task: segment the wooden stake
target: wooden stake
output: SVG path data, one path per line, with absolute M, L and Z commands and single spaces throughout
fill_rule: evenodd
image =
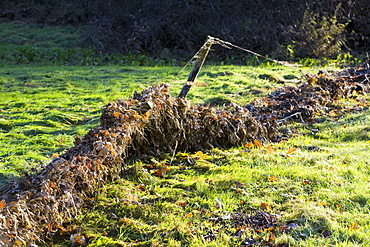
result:
M 205 59 L 208 54 L 211 47 L 214 42 L 214 38 L 210 36 L 208 36 L 205 43 L 202 47 L 200 51 L 197 59 L 190 73 L 187 81 L 184 85 L 178 97 L 181 98 L 186 98 L 186 97 L 198 74 L 200 70 L 204 63 Z

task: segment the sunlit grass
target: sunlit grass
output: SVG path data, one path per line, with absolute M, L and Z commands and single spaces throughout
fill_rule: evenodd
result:
M 362 130 L 361 122 L 369 117 L 365 112 L 350 114 L 344 117 L 346 123 L 350 119 L 358 119 L 348 128 L 343 128 L 343 122 L 333 124 L 330 119 L 314 126 L 323 128 L 330 122 L 332 130 L 325 141 L 314 134 L 301 135 L 300 126 L 288 126 L 298 129 L 297 134 L 286 142 L 266 145 L 262 147 L 240 147 L 227 150 L 211 150 L 193 164 L 186 163 L 186 156 L 194 157 L 198 155 L 178 153 L 174 159 L 163 157 L 161 161 L 146 158 L 135 162 L 123 174 L 123 179 L 102 189 L 101 193 L 94 203 L 85 209 L 84 213 L 74 224 L 85 227 L 87 235 L 94 239 L 92 246 L 101 246 L 108 243 L 125 244 L 136 246 L 149 246 L 153 244 L 176 246 L 232 246 L 239 245 L 247 238 L 252 238 L 260 243 L 288 246 L 314 246 L 318 244 L 328 246 L 365 246 L 370 244 L 368 233 L 370 225 L 369 204 L 370 194 L 368 190 L 369 177 L 368 166 L 370 143 L 366 140 L 355 138 Z M 224 223 L 216 224 L 209 219 L 237 212 L 245 212 L 253 215 L 257 210 L 280 216 L 271 232 L 258 232 L 250 228 L 238 237 L 232 236 L 238 231 L 238 227 Z M 346 132 L 351 141 L 341 142 L 335 141 L 337 132 Z M 157 168 L 158 162 L 162 165 L 168 165 L 169 169 L 158 178 Z M 211 229 L 218 237 L 212 241 L 205 241 L 204 238 Z M 295 227 L 287 231 L 285 227 L 290 224 Z M 218 204 L 217 199 L 223 204 L 221 209 Z M 267 242 L 268 233 L 271 239 Z
M 282 246 L 370 246 L 369 233 L 370 226 L 369 183 L 370 138 L 368 125 L 370 118 L 368 111 L 347 110 L 338 112 L 329 117 L 320 116 L 308 123 L 280 126 L 289 131 L 291 139 L 278 143 L 266 143 L 261 148 L 252 143 L 245 146 L 224 150 L 214 149 L 204 153 L 184 153 L 180 151 L 158 157 L 145 156 L 129 160 L 119 179 L 103 187 L 87 204 L 77 217 L 64 225 L 68 231 L 81 226 L 90 246 L 241 246 L 254 241 L 259 245 Z M 92 49 L 81 48 L 80 30 L 70 27 L 57 28 L 37 25 L 1 24 L 0 45 L 0 186 L 35 168 L 39 169 L 72 145 L 76 135 L 83 136 L 89 130 L 98 124 L 102 107 L 109 102 L 122 98 L 127 98 L 153 84 L 170 83 L 172 96 L 177 96 L 189 73 L 190 67 L 180 74 L 181 67 L 139 67 L 134 65 L 159 65 L 144 56 L 97 55 Z M 307 73 L 316 73 L 317 69 L 303 68 L 290 68 L 265 64 L 256 67 L 246 66 L 219 66 L 206 63 L 188 97 L 195 104 L 211 104 L 219 107 L 230 102 L 245 104 L 258 97 L 263 97 L 282 86 L 296 85 L 297 81 L 278 82 L 281 78 L 298 80 Z M 259 232 L 255 228 L 232 224 L 227 217 L 236 212 L 253 215 L 261 211 L 277 218 L 274 225 Z M 71 246 L 68 233 L 60 229 L 61 235 L 45 242 L 47 246 Z M 41 66 L 46 65 L 97 65 L 111 63 L 116 66 Z M 226 218 L 218 223 L 213 219 L 222 217 Z M 354 101 L 341 102 L 350 106 Z
M 3 89 L 0 93 L 0 103 L 1 107 L 0 118 L 0 141 L 4 144 L 0 146 L 1 168 L 1 176 L 5 178 L 12 178 L 29 169 L 47 163 L 53 155 L 60 154 L 67 148 L 73 145 L 74 136 L 78 135 L 82 136 L 90 129 L 98 124 L 102 107 L 109 102 L 122 98 L 130 98 L 135 91 L 140 91 L 153 84 L 167 83 L 171 84 L 171 95 L 177 96 L 186 78 L 190 68 L 179 74 L 180 67 L 131 67 L 109 66 L 102 67 L 44 66 L 26 66 L 18 67 L 12 66 L 0 68 L 0 84 Z M 299 77 L 300 72 L 280 67 L 270 67 L 262 68 L 235 66 L 206 66 L 200 74 L 188 97 L 193 103 L 204 104 L 221 104 L 231 102 L 246 103 L 256 98 L 267 94 L 281 85 L 267 79 L 258 78 L 260 73 L 277 73 Z

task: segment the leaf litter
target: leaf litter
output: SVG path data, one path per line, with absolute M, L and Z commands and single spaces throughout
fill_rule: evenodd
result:
M 70 148 L 63 154 L 53 159 L 48 165 L 29 174 L 27 173 L 19 180 L 0 188 L 0 238 L 5 244 L 19 246 L 41 242 L 61 231 L 67 231 L 65 224 L 77 214 L 83 205 L 96 196 L 97 191 L 105 184 L 118 178 L 127 158 L 142 155 L 156 156 L 164 153 L 193 152 L 215 148 L 225 148 L 250 144 L 260 147 L 264 143 L 272 141 L 279 142 L 285 137 L 277 130 L 284 121 L 310 121 L 319 114 L 332 114 L 341 110 L 336 101 L 343 98 L 356 98 L 358 103 L 348 110 L 358 110 L 367 109 L 368 102 L 360 96 L 369 90 L 369 62 L 361 66 L 347 69 L 330 76 L 320 71 L 317 75 L 307 75 L 305 82 L 299 85 L 286 87 L 276 91 L 267 97 L 260 98 L 243 106 L 231 103 L 221 108 L 215 108 L 208 105 L 192 105 L 185 98 L 177 98 L 169 96 L 169 84 L 151 86 L 127 100 L 122 99 L 104 106 L 100 121 L 100 125 L 92 129 L 82 138 L 76 137 L 75 146 Z M 231 219 L 236 228 L 250 227 L 257 231 L 263 231 L 273 226 L 278 219 L 267 211 L 259 211 L 253 216 L 236 212 L 225 218 L 211 219 L 219 224 Z M 73 244 L 83 244 L 86 240 L 77 229 L 70 229 L 71 240 Z M 259 245 L 254 239 L 244 239 L 244 246 Z M 164 166 L 156 169 L 157 176 L 161 176 L 168 168 Z M 266 237 L 265 245 L 274 237 L 272 233 Z M 202 238 L 212 240 L 214 236 L 210 233 Z

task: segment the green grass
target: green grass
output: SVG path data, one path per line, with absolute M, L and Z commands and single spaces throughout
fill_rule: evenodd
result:
M 0 39 L 2 44 L 6 44 L 16 46 L 21 46 L 32 45 L 41 48 L 58 48 L 62 47 L 71 48 L 81 47 L 83 44 L 80 38 L 81 32 L 85 31 L 85 28 L 78 28 L 71 26 L 61 26 L 57 27 L 41 25 L 42 24 L 29 24 L 15 23 L 12 22 L 8 23 L 1 23 L 1 30 Z
M 5 180 L 14 178 L 23 172 L 41 164 L 47 164 L 53 155 L 61 154 L 67 148 L 73 146 L 73 140 L 76 135 L 82 136 L 91 128 L 98 125 L 102 107 L 110 101 L 132 96 L 134 91 L 140 91 L 150 85 L 170 82 L 173 96 L 178 95 L 187 75 L 188 71 L 178 74 L 181 68 L 175 67 L 133 67 L 111 66 L 99 67 L 49 66 L 7 66 L 0 69 L 0 85 L 3 89 L 0 93 L 0 140 L 2 144 L 0 148 L 0 184 Z M 188 97 L 193 103 L 214 103 L 241 102 L 245 103 L 257 97 L 267 94 L 281 85 L 267 79 L 260 79 L 259 74 L 264 73 L 277 73 L 282 75 L 290 75 L 299 76 L 299 72 L 281 67 L 272 67 L 262 68 L 235 66 L 206 66 L 201 72 L 197 81 L 198 85 L 193 88 Z
M 227 150 L 211 150 L 193 164 L 186 162 L 186 156 L 194 157 L 198 154 L 177 153 L 173 159 L 170 155 L 157 160 L 146 157 L 140 160 L 133 161 L 123 174 L 122 179 L 104 187 L 97 198 L 93 200 L 73 224 L 84 227 L 86 235 L 92 239 L 92 246 L 164 246 L 239 246 L 247 238 L 251 238 L 261 244 L 273 246 L 366 246 L 370 244 L 369 232 L 370 228 L 369 203 L 370 195 L 368 188 L 369 179 L 370 139 L 362 137 L 370 117 L 366 112 L 346 114 L 341 121 L 333 122 L 330 118 L 313 126 L 299 125 L 288 126 L 296 133 L 288 141 L 259 148 L 238 147 Z M 212 218 L 230 215 L 235 212 L 241 212 L 252 215 L 258 210 L 278 217 L 272 229 L 260 232 L 252 227 L 246 227 L 240 236 L 233 236 L 241 227 L 226 220 L 221 223 L 215 223 Z M 216 235 L 216 239 L 212 241 L 203 239 L 211 229 Z M 224 204 L 223 208 L 217 208 L 217 198 Z M 162 175 L 156 171 L 168 165 Z M 313 128 L 321 130 L 316 135 L 311 132 Z
M 291 140 L 271 145 L 270 153 L 267 147 L 238 147 L 228 150 L 210 150 L 205 157 L 194 164 L 187 163 L 185 158 L 196 154 L 169 154 L 162 157 L 148 157 L 129 161 L 128 166 L 121 179 L 104 187 L 96 198 L 91 201 L 80 216 L 69 224 L 74 227 L 82 226 L 92 246 L 136 245 L 141 246 L 161 245 L 176 246 L 236 246 L 249 238 L 264 244 L 284 244 L 288 246 L 362 246 L 370 244 L 367 232 L 370 226 L 369 211 L 368 172 L 370 140 L 368 129 L 369 116 L 367 112 L 344 111 L 340 115 L 330 118 L 318 117 L 316 123 L 282 126 L 293 131 Z M 47 164 L 55 153 L 63 153 L 65 149 L 72 146 L 75 135 L 83 135 L 90 129 L 98 124 L 101 107 L 108 102 L 127 97 L 154 83 L 171 83 L 174 97 L 179 92 L 187 73 L 178 74 L 179 67 L 59 67 L 20 66 L 0 68 L 0 79 L 2 84 L 0 122 L 1 129 L 0 138 L 1 175 L 3 184 L 34 167 Z M 195 103 L 220 102 L 248 102 L 281 86 L 267 79 L 261 79 L 259 75 L 273 73 L 299 76 L 296 71 L 278 67 L 206 66 L 197 79 L 198 86 L 192 89 L 189 98 Z M 240 231 L 240 226 L 228 222 L 216 223 L 210 219 L 238 212 L 254 215 L 257 210 L 278 216 L 273 230 L 259 232 L 252 228 L 244 228 L 239 237 L 232 237 L 233 233 Z M 216 233 L 217 241 L 203 240 L 210 230 Z M 52 240 L 54 245 L 69 246 L 69 241 Z M 158 177 L 158 170 L 168 165 L 162 177 Z M 216 198 L 223 202 L 224 208 L 217 208 Z M 285 154 L 293 147 L 297 149 L 290 154 Z
M 80 64 L 88 57 L 94 53 L 89 49 L 87 47 L 83 47 L 83 41 L 80 37 L 82 33 L 86 31 L 86 27 L 76 28 L 71 26 L 59 27 L 46 26 L 38 24 L 6 23 L 2 23 L 0 26 L 0 65 L 6 66 L 12 64 L 24 64 L 35 63 L 51 65 L 52 64 L 67 64 L 71 63 Z
M 128 160 L 120 179 L 104 186 L 82 211 L 80 215 L 65 224 L 59 237 L 46 241 L 47 246 L 71 246 L 68 231 L 80 226 L 91 246 L 240 246 L 252 240 L 263 246 L 370 246 L 369 232 L 370 228 L 369 205 L 370 194 L 368 189 L 370 180 L 369 165 L 370 134 L 368 125 L 370 118 L 369 112 L 348 110 L 330 118 L 318 116 L 315 123 L 281 126 L 291 131 L 291 138 L 282 142 L 258 147 L 251 145 L 224 150 L 214 149 L 204 153 L 191 154 L 179 152 L 158 157 L 147 156 Z M 110 101 L 128 97 L 152 84 L 171 83 L 171 95 L 177 95 L 186 79 L 190 68 L 179 74 L 181 67 L 139 67 L 135 65 L 164 65 L 163 61 L 148 60 L 147 56 L 107 54 L 97 55 L 95 51 L 81 46 L 80 34 L 84 28 L 42 26 L 33 24 L 2 23 L 0 29 L 0 186 L 8 183 L 34 168 L 38 169 L 51 161 L 52 157 L 63 153 L 68 147 L 72 147 L 75 135 L 82 136 L 99 123 L 101 108 Z M 260 66 L 227 66 L 205 65 L 188 97 L 193 103 L 221 105 L 229 102 L 246 103 L 258 97 L 262 97 L 282 86 L 273 77 L 299 78 L 306 73 L 316 73 L 318 69 L 302 68 L 288 68 L 267 63 Z M 236 222 L 236 218 L 229 218 L 237 213 L 240 220 L 255 216 L 259 211 L 274 218 L 273 225 L 260 228 Z M 357 102 L 341 102 L 350 106 Z M 115 66 L 91 66 L 103 64 Z M 305 59 L 304 64 L 313 62 Z M 284 85 L 295 85 L 291 82 Z
M 135 53 L 121 54 L 116 53 L 106 54 L 88 46 L 89 42 L 85 39 L 83 34 L 88 32 L 89 26 L 83 26 L 76 27 L 72 26 L 52 26 L 32 23 L 30 24 L 10 22 L 11 23 L 0 23 L 0 66 L 19 65 L 23 64 L 44 65 L 48 66 L 51 65 L 86 65 L 90 66 L 103 65 L 133 65 L 137 66 L 144 65 L 148 65 L 153 66 L 157 64 L 176 64 L 177 61 L 169 59 L 166 61 L 162 60 L 154 61 L 144 54 L 133 54 Z

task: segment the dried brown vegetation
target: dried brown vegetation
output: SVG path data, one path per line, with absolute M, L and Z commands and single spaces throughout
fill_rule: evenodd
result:
M 82 139 L 76 138 L 75 145 L 42 169 L 30 175 L 26 175 L 18 181 L 0 189 L 0 237 L 9 243 L 23 244 L 37 242 L 60 231 L 65 231 L 67 221 L 77 215 L 81 206 L 93 198 L 97 190 L 106 183 L 118 177 L 127 157 L 144 154 L 156 155 L 176 151 L 197 151 L 216 147 L 225 148 L 244 144 L 250 142 L 267 142 L 273 140 L 277 141 L 281 139 L 277 130 L 279 123 L 296 118 L 304 121 L 311 118 L 315 113 L 331 112 L 334 99 L 353 97 L 368 90 L 369 84 L 368 76 L 370 71 L 369 63 L 359 67 L 346 70 L 334 75 L 327 75 L 321 72 L 317 75 L 307 75 L 307 81 L 297 87 L 287 87 L 275 92 L 268 97 L 259 99 L 244 106 L 231 104 L 220 109 L 202 105 L 195 106 L 185 99 L 171 97 L 168 93 L 169 85 L 164 84 L 147 88 L 141 94 L 135 93 L 134 97 L 128 100 L 119 100 L 104 107 L 100 125 L 89 131 Z

